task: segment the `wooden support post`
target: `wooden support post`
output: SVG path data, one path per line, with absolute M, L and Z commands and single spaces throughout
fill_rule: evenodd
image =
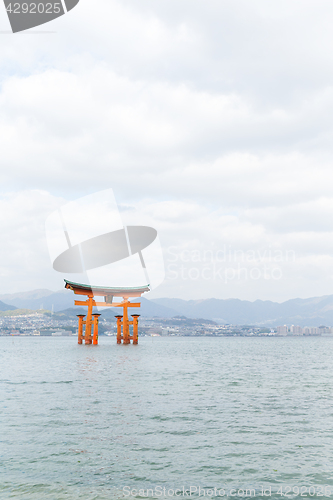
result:
M 98 330 L 99 316 L 102 314 L 94 313 L 93 316 L 94 320 L 93 321 L 94 330 L 93 328 L 93 345 L 98 345 Z
M 92 330 L 92 318 L 93 300 L 93 296 L 89 296 L 88 305 L 88 310 L 86 322 L 85 337 L 85 344 L 92 344 L 91 332 Z
M 78 315 L 77 314 L 78 320 L 78 344 L 82 344 L 83 334 L 83 318 L 86 316 L 82 314 Z
M 132 315 L 133 319 L 133 345 L 138 344 L 138 319 L 140 316 L 141 315 Z
M 121 344 L 121 328 L 122 320 L 123 316 L 122 315 L 118 315 L 116 316 L 115 316 L 117 320 L 117 344 Z
M 124 298 L 123 311 L 123 344 L 130 344 L 129 326 L 128 315 L 128 299 L 126 298 Z

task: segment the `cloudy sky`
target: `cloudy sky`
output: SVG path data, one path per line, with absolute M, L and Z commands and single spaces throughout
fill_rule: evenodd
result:
M 5 8 L 0 9 L 0 127 L 1 157 L 0 228 L 1 232 L 0 293 L 7 293 L 44 288 L 60 290 L 64 276 L 52 270 L 47 248 L 44 227 L 47 216 L 65 202 L 111 187 L 126 220 L 147 222 L 158 230 L 164 253 L 166 280 L 151 293 L 151 297 L 266 299 L 280 301 L 294 298 L 333 294 L 333 54 L 332 1 L 282 0 L 242 0 L 81 0 L 75 9 L 57 20 L 25 33 L 11 34 Z

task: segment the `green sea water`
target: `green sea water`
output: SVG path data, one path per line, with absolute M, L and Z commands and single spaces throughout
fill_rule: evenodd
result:
M 0 374 L 0 453 L 0 499 L 53 500 L 136 498 L 208 498 L 333 498 L 333 340 L 329 338 L 188 338 L 140 338 L 137 346 L 117 346 L 114 338 L 101 337 L 99 346 L 78 346 L 75 338 L 1 337 L 0 342 L 1 369 Z

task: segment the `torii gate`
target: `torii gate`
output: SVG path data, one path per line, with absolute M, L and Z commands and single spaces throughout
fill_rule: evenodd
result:
M 86 301 L 75 300 L 74 305 L 88 306 L 88 310 L 86 320 L 84 320 L 85 315 L 78 315 L 78 344 L 82 344 L 84 338 L 85 344 L 89 344 L 98 345 L 98 321 L 100 314 L 93 313 L 93 306 L 106 307 L 123 307 L 123 315 L 117 315 L 117 344 L 121 344 L 122 339 L 124 344 L 130 344 L 131 339 L 134 344 L 138 344 L 138 319 L 140 315 L 131 315 L 134 321 L 129 321 L 128 316 L 128 307 L 140 307 L 141 303 L 132 303 L 127 300 L 131 297 L 140 297 L 145 292 L 150 291 L 149 286 L 145 286 L 133 288 L 92 287 L 88 285 L 76 283 L 65 280 L 65 288 L 73 290 L 74 294 L 88 296 Z M 105 296 L 105 302 L 96 302 L 94 299 L 95 296 Z M 119 303 L 113 303 L 113 297 L 122 297 L 123 301 Z M 130 325 L 133 325 L 133 335 L 130 335 Z M 85 331 L 83 336 L 83 327 L 85 324 Z

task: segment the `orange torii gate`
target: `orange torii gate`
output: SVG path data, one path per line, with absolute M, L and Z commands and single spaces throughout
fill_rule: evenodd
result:
M 73 290 L 74 294 L 88 296 L 86 301 L 75 300 L 75 305 L 88 306 L 88 310 L 86 320 L 84 320 L 85 315 L 81 314 L 78 315 L 78 344 L 82 344 L 84 338 L 85 344 L 89 344 L 98 345 L 98 322 L 100 314 L 93 313 L 93 306 L 106 307 L 123 307 L 123 315 L 117 315 L 117 344 L 121 344 L 122 339 L 124 344 L 130 344 L 131 339 L 134 344 L 138 344 L 138 319 L 140 315 L 131 315 L 134 321 L 129 321 L 128 312 L 128 307 L 140 307 L 141 303 L 132 303 L 127 300 L 131 297 L 140 297 L 145 292 L 150 291 L 149 286 L 133 288 L 118 288 L 91 286 L 72 282 L 65 279 L 65 288 Z M 104 296 L 106 302 L 95 302 L 94 296 Z M 113 297 L 122 297 L 124 301 L 117 303 L 113 303 Z M 133 335 L 130 335 L 130 325 L 133 325 Z M 83 326 L 85 326 L 85 331 L 83 336 Z

